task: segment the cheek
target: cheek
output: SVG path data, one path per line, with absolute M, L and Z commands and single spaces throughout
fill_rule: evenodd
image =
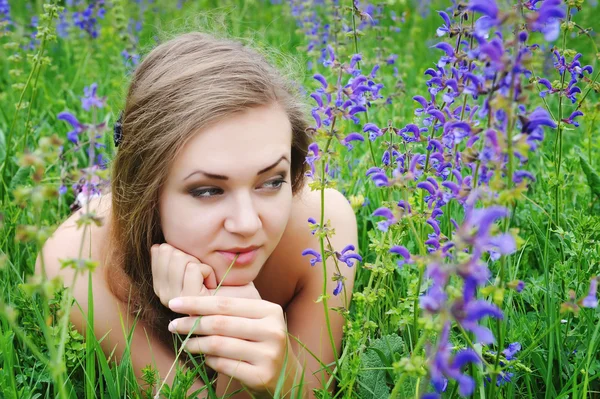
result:
M 268 221 L 264 227 L 268 234 L 273 238 L 280 237 L 284 232 L 291 215 L 292 207 L 292 198 L 290 192 L 289 196 L 284 196 L 275 206 L 272 204 L 268 207 L 267 218 Z
M 163 233 L 167 243 L 197 258 L 201 258 L 205 253 L 214 236 L 214 232 L 218 224 L 215 213 L 207 212 L 201 212 L 195 207 L 187 201 L 180 200 L 176 201 L 172 200 L 164 202 L 164 207 L 161 207 L 161 224 Z

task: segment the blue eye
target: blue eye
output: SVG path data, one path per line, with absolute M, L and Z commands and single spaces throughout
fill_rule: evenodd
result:
M 265 183 L 265 185 L 271 185 L 271 188 L 278 189 L 282 187 L 284 185 L 282 184 L 288 183 L 283 179 L 276 179 L 278 180 L 273 180 Z
M 211 188 L 204 188 L 193 190 L 190 191 L 190 193 L 193 197 L 200 198 L 210 198 L 217 195 L 221 192 L 221 194 L 223 190 L 213 187 L 209 187 Z

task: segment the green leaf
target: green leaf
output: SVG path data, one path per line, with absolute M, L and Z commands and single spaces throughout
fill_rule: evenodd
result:
M 600 177 L 597 173 L 587 162 L 580 154 L 580 160 L 582 169 L 586 175 L 588 181 L 588 185 L 591 187 L 592 195 L 599 196 L 600 198 Z
M 537 247 L 539 254 L 540 258 L 540 262 L 543 262 L 544 254 L 544 246 L 546 242 L 546 236 L 531 217 L 528 217 L 529 223 L 533 230 L 538 244 Z M 559 260 L 559 253 L 554 244 L 551 240 L 548 243 L 549 250 L 548 257 L 548 264 L 552 265 Z
M 358 377 L 358 381 L 359 397 L 363 399 L 373 399 L 386 398 L 391 394 L 386 380 L 386 376 L 388 372 L 384 369 L 372 369 L 375 368 L 392 367 L 394 360 L 394 353 L 402 352 L 404 345 L 402 338 L 395 334 L 391 334 L 374 340 L 370 347 L 361 355 L 361 370 Z
M 24 184 L 30 175 L 32 168 L 31 166 L 25 166 L 19 168 L 10 181 L 10 191 L 12 191 L 18 186 Z

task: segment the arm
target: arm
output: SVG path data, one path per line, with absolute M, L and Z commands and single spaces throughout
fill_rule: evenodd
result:
M 55 231 L 53 235 L 44 245 L 42 250 L 46 274 L 48 279 L 61 276 L 66 287 L 71 287 L 76 302 L 70 313 L 70 320 L 81 334 L 86 335 L 88 304 L 88 273 L 79 273 L 75 282 L 73 283 L 74 270 L 70 268 L 60 269 L 60 259 L 78 257 L 79 245 L 83 236 L 83 229 L 77 229 L 75 223 L 81 212 L 81 210 L 73 215 Z M 98 339 L 104 337 L 100 344 L 107 357 L 112 353 L 117 362 L 120 362 L 126 347 L 128 334 L 134 323 L 134 317 L 129 313 L 125 304 L 116 299 L 110 291 L 103 276 L 103 267 L 101 263 L 92 274 L 92 287 L 94 306 L 94 333 Z M 175 355 L 171 349 L 159 344 L 146 329 L 144 323 L 138 321 L 132 333 L 130 352 L 132 365 L 139 383 L 143 385 L 142 369 L 150 364 L 158 371 L 161 378 L 165 377 L 175 360 Z M 104 238 L 102 229 L 95 226 L 87 229 L 84 245 L 85 250 L 82 257 L 96 260 L 100 258 L 97 243 Z M 36 274 L 42 275 L 42 265 L 41 258 L 39 254 L 36 263 Z M 189 392 L 190 393 L 204 386 L 202 380 L 197 380 Z M 167 380 L 167 384 L 172 384 L 175 373 L 174 368 Z

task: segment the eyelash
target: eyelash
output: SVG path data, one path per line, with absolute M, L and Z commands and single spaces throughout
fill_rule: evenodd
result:
M 205 188 L 193 190 L 189 190 L 191 195 L 196 198 L 212 198 L 220 194 L 210 195 L 200 195 L 204 193 L 217 191 L 221 191 L 223 190 L 215 187 L 211 187 L 209 188 Z M 278 186 L 271 189 L 274 191 L 281 189 L 287 182 L 283 177 L 278 179 L 272 180 L 265 183 L 266 184 L 278 184 Z

